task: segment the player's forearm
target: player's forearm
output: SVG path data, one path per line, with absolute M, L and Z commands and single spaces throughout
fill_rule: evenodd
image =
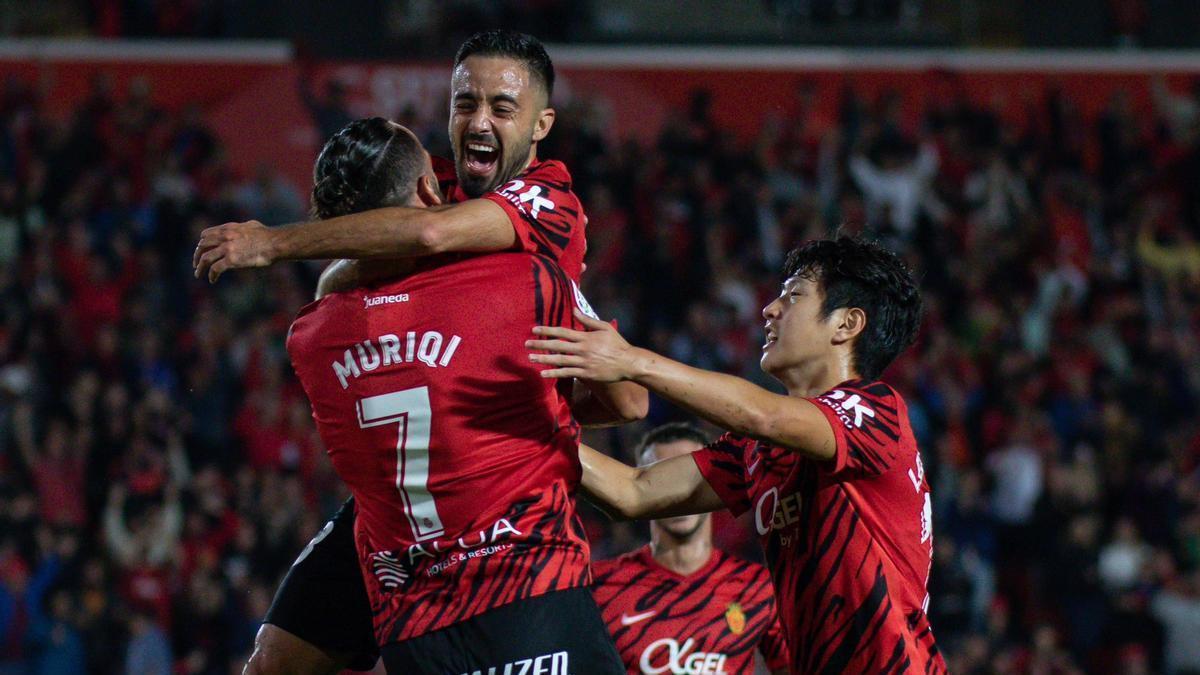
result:
M 718 426 L 736 433 L 768 441 L 819 458 L 831 457 L 834 449 L 825 442 L 827 428 L 809 428 L 802 418 L 816 415 L 813 420 L 824 427 L 829 426 L 808 402 L 773 393 L 741 378 L 691 367 L 643 349 L 635 349 L 633 357 L 635 368 L 633 380 L 673 403 Z
M 614 519 L 631 520 L 640 517 L 641 508 L 636 481 L 638 474 L 638 470 L 603 454 L 581 443 L 579 450 L 579 456 L 583 471 L 580 486 L 585 496 L 591 502 Z
M 439 252 L 435 247 L 436 210 L 398 207 L 393 207 L 361 212 L 324 220 L 292 224 L 272 229 L 269 255 L 272 261 L 343 258 L 352 259 L 386 257 L 422 256 Z
M 487 199 L 477 199 L 452 205 L 423 208 L 394 207 L 371 210 L 321 221 L 300 223 L 272 229 L 269 256 L 272 261 L 301 259 L 417 257 L 449 252 L 478 252 L 499 251 L 511 248 L 516 242 L 516 233 L 510 219 L 502 207 Z
M 632 467 L 581 444 L 579 454 L 583 470 L 581 486 L 586 497 L 612 517 L 625 520 L 645 520 L 710 512 L 722 507 L 720 499 L 701 474 L 694 460 L 689 456 L 675 457 L 637 468 Z
M 571 406 L 572 412 L 578 422 L 585 427 L 600 427 L 624 424 L 643 419 L 648 414 L 649 400 L 648 391 L 642 386 L 632 382 L 603 383 L 589 382 L 581 382 L 577 380 L 574 399 Z

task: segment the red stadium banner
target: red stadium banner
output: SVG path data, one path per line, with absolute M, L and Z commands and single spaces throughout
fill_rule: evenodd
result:
M 1200 72 L 1200 57 L 1192 53 L 934 52 L 891 52 L 721 48 L 689 49 L 550 47 L 558 68 L 557 105 L 583 99 L 597 111 L 610 138 L 654 139 L 669 116 L 685 109 L 695 90 L 711 93 L 713 116 L 720 125 L 744 138 L 755 135 L 769 120 L 794 124 L 800 112 L 800 90 L 808 90 L 812 102 L 804 118 L 818 131 L 836 118 L 844 90 L 850 87 L 869 104 L 890 91 L 901 95 L 900 119 L 915 129 L 919 109 L 960 97 L 988 104 L 1005 117 L 1020 122 L 1029 106 L 1044 106 L 1051 91 L 1060 91 L 1084 122 L 1096 117 L 1118 89 L 1128 91 L 1136 109 L 1150 108 L 1152 78 L 1161 75 L 1176 92 L 1188 88 Z M 87 94 L 97 76 L 109 77 L 118 101 L 135 77 L 150 82 L 156 104 L 170 109 L 198 104 L 225 144 L 232 168 L 247 175 L 263 162 L 276 166 L 303 192 L 311 181 L 311 166 L 321 140 L 300 94 L 301 81 L 320 94 L 331 79 L 344 85 L 350 115 L 399 117 L 407 108 L 431 134 L 445 123 L 450 63 L 328 63 L 301 66 L 286 46 L 233 44 L 25 43 L 0 41 L 0 78 L 18 77 L 43 83 L 51 110 L 65 115 Z

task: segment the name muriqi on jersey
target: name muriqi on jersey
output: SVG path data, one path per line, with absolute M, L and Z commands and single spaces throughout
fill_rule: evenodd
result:
M 358 378 L 365 372 L 407 363 L 420 362 L 431 368 L 444 367 L 449 365 L 461 341 L 459 335 L 452 335 L 447 341 L 439 331 L 427 331 L 419 334 L 415 331 L 408 331 L 403 340 L 395 334 L 386 334 L 354 344 L 353 348 L 346 349 L 342 359 L 331 364 L 335 376 L 343 389 L 348 389 L 349 377 Z

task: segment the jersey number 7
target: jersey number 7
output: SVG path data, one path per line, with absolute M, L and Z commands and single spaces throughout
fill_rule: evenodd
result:
M 429 444 L 432 412 L 430 406 L 428 387 L 423 386 L 359 399 L 356 406 L 359 425 L 363 428 L 394 424 L 398 426 L 398 438 L 396 446 L 396 486 L 400 493 L 405 512 L 416 541 L 426 541 L 444 534 L 444 528 L 428 485 L 429 471 Z

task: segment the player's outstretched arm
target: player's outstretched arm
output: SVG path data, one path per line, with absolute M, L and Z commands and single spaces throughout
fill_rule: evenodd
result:
M 556 327 L 538 326 L 534 332 L 543 339 L 526 341 L 527 348 L 553 353 L 529 355 L 533 362 L 551 366 L 542 376 L 558 378 L 572 377 L 601 382 L 633 381 L 697 415 L 725 429 L 792 449 L 818 459 L 832 459 L 836 450 L 836 439 L 830 423 L 816 405 L 804 399 L 776 394 L 738 377 L 698 369 L 672 360 L 650 351 L 630 346 L 612 326 L 577 312 L 576 316 L 590 330 L 578 331 Z
M 517 236 L 509 216 L 498 204 L 486 199 L 478 199 L 456 204 L 426 208 L 392 207 L 361 212 L 333 218 L 269 228 L 257 221 L 224 224 L 203 230 L 192 258 L 196 278 L 207 276 L 212 283 L 226 270 L 268 266 L 278 261 L 310 259 L 412 257 L 455 251 L 470 252 L 500 251 L 514 246 Z
M 710 512 L 724 507 L 719 497 L 704 478 L 692 457 L 678 456 L 642 467 L 631 467 L 581 443 L 579 454 L 583 470 L 581 486 L 585 497 L 612 517 L 625 520 L 650 519 Z

